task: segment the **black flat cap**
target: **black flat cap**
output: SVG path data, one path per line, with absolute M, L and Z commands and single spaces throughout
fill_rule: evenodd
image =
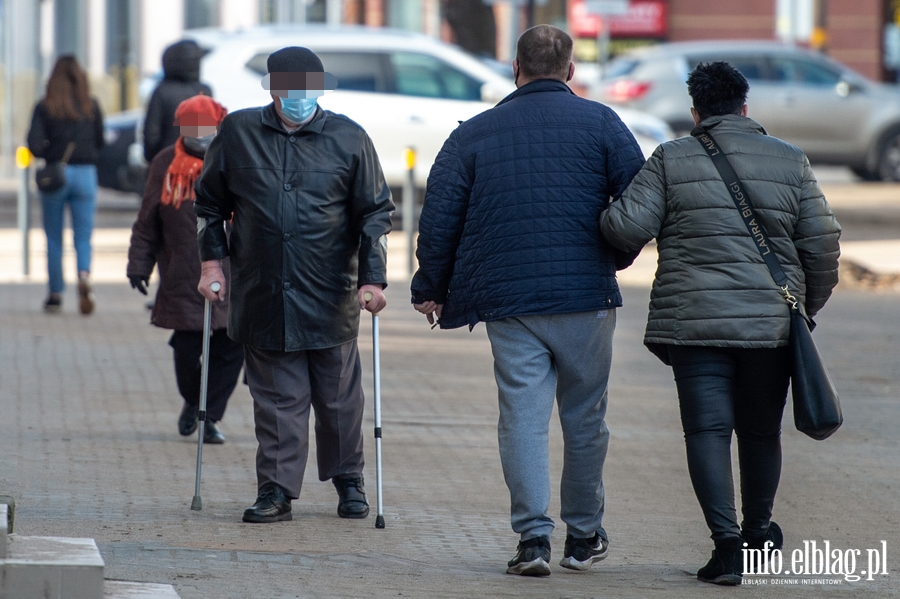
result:
M 286 47 L 270 54 L 267 60 L 267 68 L 269 73 L 291 73 L 324 72 L 324 68 L 323 64 L 317 55 L 309 49 L 301 47 Z

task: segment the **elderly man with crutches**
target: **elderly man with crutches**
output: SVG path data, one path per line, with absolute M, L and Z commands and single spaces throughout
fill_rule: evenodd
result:
M 364 518 L 370 513 L 363 485 L 362 419 L 364 403 L 357 341 L 360 309 L 376 313 L 386 306 L 386 234 L 390 231 L 393 203 L 370 138 L 355 122 L 317 107 L 317 98 L 337 84 L 311 50 L 292 46 L 273 53 L 267 60 L 268 73 L 261 82 L 275 100 L 269 106 L 238 111 L 227 116 L 208 152 L 201 177 L 195 186 L 202 275 L 198 290 L 211 302 L 231 297 L 228 334 L 245 347 L 247 380 L 253 397 L 257 440 L 257 501 L 242 514 L 245 522 L 268 523 L 291 519 L 291 501 L 299 497 L 308 453 L 308 423 L 310 408 L 314 409 L 319 480 L 332 480 L 338 492 L 338 516 L 345 518 Z M 231 290 L 225 288 L 219 263 L 227 255 L 232 265 Z M 230 242 L 225 238 L 223 223 L 233 218 Z M 216 293 L 210 287 L 216 281 L 224 284 Z

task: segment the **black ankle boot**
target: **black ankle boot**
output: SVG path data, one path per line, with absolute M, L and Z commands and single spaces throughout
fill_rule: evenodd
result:
M 741 584 L 743 567 L 742 550 L 743 539 L 739 537 L 730 537 L 715 542 L 715 548 L 708 563 L 698 571 L 697 576 L 698 580 L 721 585 L 736 586 Z
M 771 542 L 770 550 L 779 549 L 783 549 L 783 542 L 784 540 L 782 531 L 779 525 L 771 520 L 768 527 L 764 534 L 756 536 L 745 534 L 743 536 L 744 541 L 748 544 L 748 549 L 763 549 L 766 541 Z

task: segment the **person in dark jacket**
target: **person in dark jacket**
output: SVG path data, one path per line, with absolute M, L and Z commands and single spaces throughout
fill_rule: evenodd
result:
M 62 265 L 64 209 L 67 204 L 70 211 L 77 260 L 79 311 L 86 316 L 93 312 L 95 304 L 90 281 L 91 259 L 91 240 L 96 206 L 97 184 L 97 165 L 100 149 L 104 146 L 103 117 L 96 99 L 91 96 L 86 74 L 73 55 L 64 55 L 58 59 L 47 83 L 45 95 L 35 108 L 27 139 L 30 152 L 48 163 L 65 162 L 65 182 L 62 187 L 53 191 L 41 191 L 44 227 L 47 239 L 47 255 L 49 294 L 44 304 L 44 310 L 49 313 L 60 312 L 64 282 Z
M 685 137 L 660 145 L 620 199 L 601 216 L 601 229 L 608 242 L 624 250 L 634 251 L 656 237 L 659 257 L 644 344 L 673 369 L 677 388 L 691 480 L 716 547 L 710 560 L 696 575 L 701 581 L 727 585 L 741 584 L 744 563 L 742 549 L 782 549 L 783 532 L 771 518 L 781 471 L 781 425 L 790 375 L 789 334 L 789 307 L 766 265 L 712 160 L 697 138 Z M 719 62 L 697 66 L 687 79 L 697 136 L 707 131 L 723 151 L 744 186 L 789 281 L 788 288 L 813 317 L 824 305 L 837 281 L 840 230 L 802 150 L 767 135 L 761 124 L 747 118 L 747 80 L 729 63 Z M 743 522 L 737 525 L 730 445 L 733 431 L 738 442 Z
M 291 519 L 291 500 L 299 498 L 308 452 L 308 425 L 310 406 L 314 410 L 319 480 L 331 479 L 339 494 L 338 515 L 345 518 L 366 518 L 369 509 L 364 490 L 362 420 L 364 404 L 357 340 L 361 308 L 377 314 L 386 304 L 386 234 L 390 231 L 393 203 L 372 143 L 365 131 L 348 118 L 318 108 L 317 101 L 333 78 L 325 72 L 320 59 L 307 48 L 291 47 L 276 51 L 267 58 L 268 74 L 262 81 L 275 101 L 264 107 L 237 111 L 226 117 L 207 154 L 201 177 L 195 185 L 202 273 L 199 289 L 209 300 L 223 300 L 230 289 L 211 292 L 211 282 L 225 282 L 220 261 L 229 255 L 232 267 L 228 334 L 245 347 L 247 380 L 255 407 L 258 497 L 256 503 L 242 514 L 244 522 L 273 522 Z M 234 218 L 229 244 L 222 223 Z
M 153 92 L 147 107 L 143 132 L 144 154 L 148 164 L 164 148 L 174 144 L 180 135 L 179 128 L 173 124 L 176 108 L 185 100 L 202 93 L 208 96 L 213 96 L 210 86 L 199 81 L 201 59 L 204 54 L 203 50 L 192 40 L 184 40 L 169 46 L 164 52 L 162 58 L 164 77 Z
M 157 154 L 151 165 L 140 211 L 132 229 L 127 275 L 133 287 L 146 296 L 148 280 L 155 266 L 159 267 L 160 283 L 151 315 L 151 324 L 174 331 L 168 344 L 172 347 L 177 385 L 184 402 L 178 421 L 179 434 L 189 436 L 197 429 L 201 385 L 201 360 L 203 337 L 204 298 L 197 290 L 201 272 L 197 246 L 197 220 L 191 205 L 194 199 L 193 185 L 201 170 L 204 156 L 219 124 L 226 115 L 226 109 L 207 96 L 196 96 L 181 103 L 175 113 L 182 134 L 176 143 Z M 226 440 L 216 424 L 223 418 L 228 400 L 236 386 L 243 363 L 243 346 L 227 337 L 228 299 L 212 304 L 207 414 L 204 437 L 206 443 L 220 444 Z M 229 264 L 227 258 L 223 262 L 223 273 L 227 279 Z
M 621 194 L 644 161 L 634 137 L 611 108 L 576 96 L 565 83 L 573 78 L 572 39 L 557 27 L 541 25 L 527 30 L 518 40 L 514 71 L 518 88 L 498 105 L 460 125 L 445 142 L 429 175 L 417 249 L 419 268 L 411 284 L 413 304 L 432 324 L 437 314 L 442 329 L 485 322 L 492 349 L 500 405 L 499 442 L 502 467 L 511 498 L 512 529 L 521 536 L 516 556 L 508 564 L 508 574 L 550 575 L 550 537 L 555 525 L 548 513 L 550 496 L 548 445 L 549 420 L 556 395 L 566 448 L 561 493 L 561 517 L 568 527 L 562 567 L 583 571 L 607 556 L 609 541 L 602 524 L 604 509 L 603 465 L 610 435 L 604 420 L 616 308 L 623 304 L 616 281 L 616 254 L 602 242 L 597 219 L 612 198 Z

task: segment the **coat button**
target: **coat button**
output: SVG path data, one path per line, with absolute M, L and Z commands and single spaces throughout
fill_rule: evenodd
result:
M 283 236 L 283 240 L 285 241 L 289 241 L 291 238 L 291 234 L 287 233 L 286 232 Z
M 283 284 L 283 288 L 286 290 L 288 290 L 292 287 L 291 286 L 290 282 L 284 282 Z
M 291 189 L 291 184 L 287 183 L 285 183 L 283 187 L 285 191 L 290 191 Z
M 295 141 L 295 137 L 292 135 L 288 138 L 291 143 L 294 143 Z

